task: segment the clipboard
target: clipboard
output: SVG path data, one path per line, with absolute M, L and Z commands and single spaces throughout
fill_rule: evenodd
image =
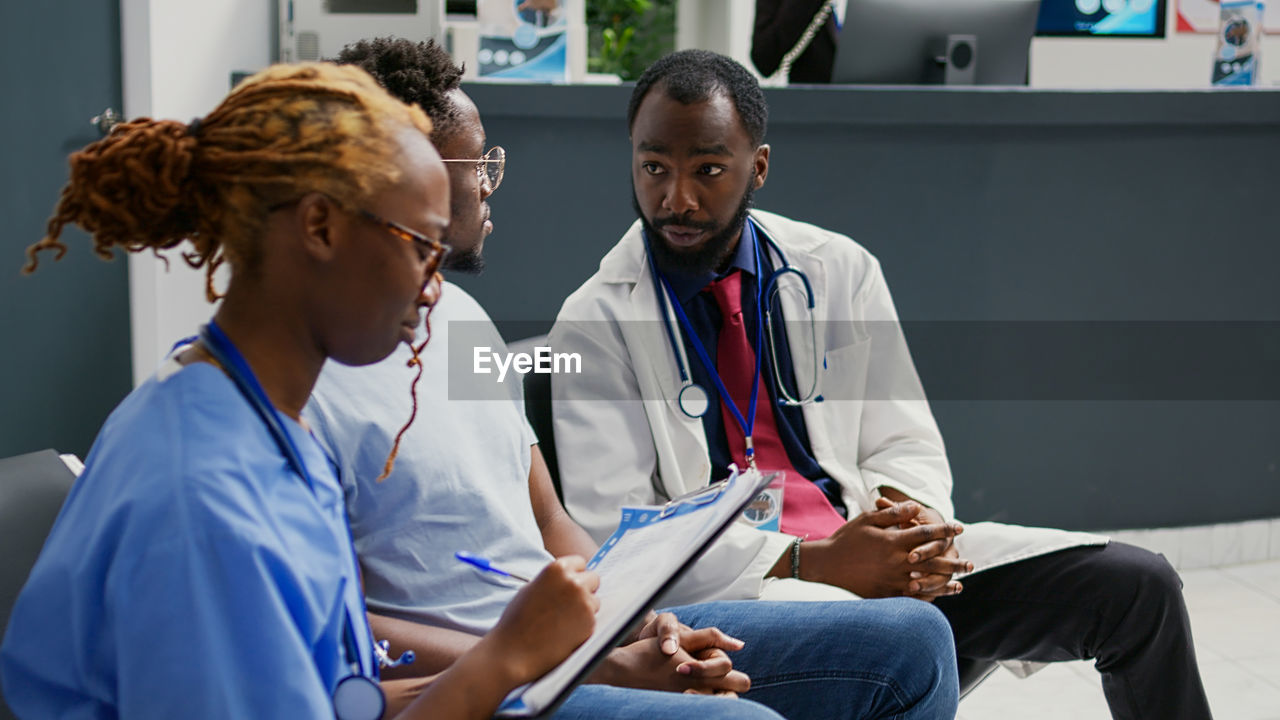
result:
M 537 718 L 551 714 L 621 640 L 628 635 L 660 595 L 670 588 L 684 571 L 739 518 L 745 507 L 770 483 L 776 473 L 762 474 L 753 467 L 742 473 L 732 465 L 730 477 L 658 506 L 623 507 L 618 528 L 602 545 L 586 567 L 600 573 L 601 583 L 596 595 L 601 601 L 594 633 L 558 666 L 536 681 L 512 690 L 494 717 L 509 718 Z

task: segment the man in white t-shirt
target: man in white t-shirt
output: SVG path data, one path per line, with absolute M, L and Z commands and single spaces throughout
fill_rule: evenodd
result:
M 410 667 L 390 669 L 387 676 L 426 675 L 441 671 L 491 627 L 516 590 L 453 559 L 456 550 L 476 551 L 515 573 L 535 573 L 555 555 L 593 555 L 596 544 L 563 510 L 524 414 L 518 387 L 502 399 L 452 400 L 449 376 L 450 335 L 468 348 L 484 342 L 500 353 L 506 349 L 483 308 L 459 288 L 448 284 L 430 318 L 431 340 L 421 356 L 422 378 L 417 390 L 417 419 L 401 441 L 394 469 L 386 481 L 376 481 L 397 432 L 413 411 L 407 347 L 378 364 L 354 370 L 330 365 L 324 371 L 303 414 L 333 459 L 343 484 L 374 634 L 391 641 L 394 652 L 412 648 L 419 659 Z M 613 651 L 588 682 L 576 690 L 555 717 L 700 717 L 706 720 L 763 711 L 753 699 L 791 718 L 952 717 L 958 688 L 950 631 L 940 613 L 925 604 L 901 598 L 864 603 L 709 603 L 673 609 L 683 626 L 669 615 L 654 616 L 631 640 Z M 457 86 L 461 72 L 435 44 L 380 40 L 349 47 L 339 61 L 357 62 L 402 99 L 420 104 L 436 124 L 433 139 L 452 173 L 452 216 L 445 240 L 455 248 L 448 270 L 477 270 L 481 265 L 481 244 L 491 228 L 486 200 L 502 179 L 498 152 L 485 153 L 485 138 L 476 107 Z M 745 700 L 710 705 L 680 692 L 746 694 Z

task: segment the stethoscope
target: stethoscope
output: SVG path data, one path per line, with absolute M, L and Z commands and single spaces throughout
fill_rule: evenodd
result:
M 791 265 L 775 241 L 749 217 L 744 226 L 744 234 L 748 233 L 755 249 L 756 276 L 760 278 L 761 254 L 772 250 L 782 265 L 758 284 L 755 302 L 758 317 L 763 317 L 764 323 L 757 323 L 757 348 L 761 347 L 761 337 L 769 352 L 780 405 L 800 406 L 823 401 L 819 387 L 820 381 L 815 312 L 815 298 L 810 281 L 803 272 Z M 683 415 L 695 419 L 702 417 L 709 409 L 709 398 L 705 389 L 692 381 L 683 344 L 678 342 L 670 316 L 675 315 L 696 353 L 749 441 L 754 422 L 761 362 L 761 355 L 757 353 L 756 377 L 748 410 L 750 421 L 740 413 L 724 388 L 723 382 L 693 329 L 673 289 L 658 269 L 649 248 L 650 239 L 645 235 L 645 249 L 652 277 L 662 310 L 664 327 L 675 357 L 681 384 L 676 403 Z M 773 324 L 773 309 L 783 289 L 782 281 L 791 275 L 795 277 L 803 289 L 813 352 L 811 382 L 806 391 L 794 397 L 788 390 L 781 374 Z M 758 240 L 762 236 L 768 248 L 762 248 Z M 820 364 L 825 368 L 825 355 Z
M 287 431 L 281 418 L 243 356 L 215 322 L 211 321 L 200 329 L 199 337 L 208 353 L 219 365 L 262 420 L 290 465 L 314 494 L 315 486 L 298 449 Z M 344 607 L 343 650 L 350 674 L 337 683 L 332 698 L 336 717 L 340 720 L 376 720 L 382 717 L 386 707 L 385 696 L 377 680 L 376 667 L 366 672 L 357 642 L 354 625 L 349 607 Z M 385 640 L 373 644 L 374 655 L 381 666 L 392 667 L 413 662 L 413 654 L 410 650 L 393 662 L 388 655 L 389 642 Z M 348 536 L 354 567 L 354 546 Z M 365 613 L 362 596 L 360 611 Z

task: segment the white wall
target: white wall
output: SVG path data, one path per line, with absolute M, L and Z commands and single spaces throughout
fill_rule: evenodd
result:
M 270 63 L 273 44 L 275 2 L 268 0 L 217 0 L 209 3 L 184 0 L 121 0 L 124 106 L 125 117 L 147 116 L 185 121 L 208 114 L 229 90 L 232 71 L 260 69 Z M 147 253 L 130 255 L 129 264 L 134 383 L 147 379 L 175 341 L 193 333 L 197 326 L 211 316 L 213 308 L 204 300 L 204 272 L 190 269 L 176 251 L 171 251 L 168 271 L 162 262 Z
M 677 6 L 676 29 L 676 49 L 697 48 L 716 51 L 733 58 L 754 71 L 750 61 L 750 50 L 754 16 L 754 3 L 743 0 L 682 0 Z

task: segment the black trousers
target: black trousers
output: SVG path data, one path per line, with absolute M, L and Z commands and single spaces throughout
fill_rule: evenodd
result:
M 1046 662 L 1094 659 L 1112 715 L 1117 720 L 1204 720 L 1212 718 L 1198 670 L 1181 580 L 1163 556 L 1129 545 L 1113 542 L 1104 547 L 1079 547 L 1013 563 L 962 579 L 963 593 L 935 601 L 952 625 L 958 657 L 979 660 L 1026 660 Z

